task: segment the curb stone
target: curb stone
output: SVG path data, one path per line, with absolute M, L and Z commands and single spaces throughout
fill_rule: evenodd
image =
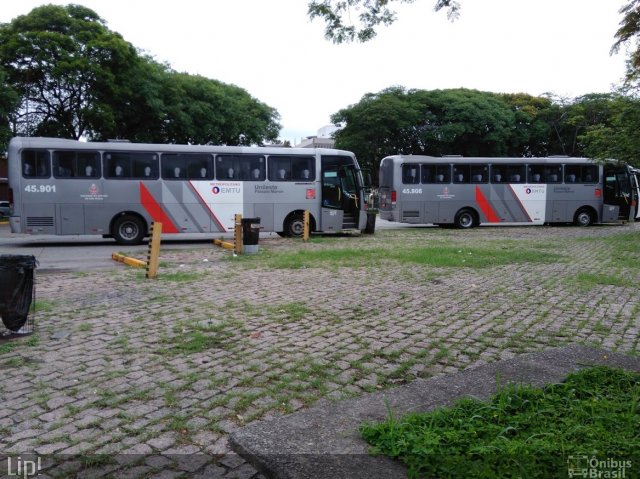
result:
M 407 477 L 406 466 L 387 457 L 367 455 L 368 445 L 359 435 L 358 428 L 362 423 L 384 420 L 390 407 L 397 417 L 412 412 L 424 412 L 452 404 L 461 397 L 470 396 L 485 400 L 495 393 L 497 377 L 501 384 L 511 383 L 526 384 L 539 387 L 552 383 L 561 382 L 568 374 L 590 366 L 603 365 L 640 372 L 640 359 L 577 345 L 522 355 L 514 358 L 483 365 L 448 376 L 441 376 L 425 380 L 417 380 L 404 386 L 335 403 L 325 402 L 310 409 L 279 418 L 253 423 L 230 434 L 230 446 L 268 478 L 314 479 L 335 478 L 381 478 L 390 479 Z

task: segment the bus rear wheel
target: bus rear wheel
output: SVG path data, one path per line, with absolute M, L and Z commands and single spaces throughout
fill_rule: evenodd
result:
M 594 222 L 593 214 L 589 209 L 585 208 L 580 208 L 576 213 L 574 217 L 574 223 L 575 225 L 584 227 L 589 226 Z
M 146 233 L 144 222 L 138 217 L 131 215 L 124 215 L 117 218 L 113 226 L 113 236 L 117 243 L 123 245 L 134 245 L 142 243 Z
M 475 214 L 472 210 L 468 209 L 463 209 L 457 213 L 454 223 L 456 227 L 463 229 L 468 229 L 477 226 L 478 222 L 477 218 Z

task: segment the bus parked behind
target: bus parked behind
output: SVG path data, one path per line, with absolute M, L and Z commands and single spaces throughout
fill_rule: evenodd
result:
M 454 225 L 460 228 L 469 228 L 482 224 L 525 224 L 570 223 L 583 226 L 599 223 L 633 220 L 637 213 L 638 192 L 632 187 L 632 170 L 628 165 L 613 163 L 599 164 L 585 158 L 554 157 L 536 158 L 466 158 L 459 156 L 438 157 L 403 155 L 385 157 L 380 164 L 380 217 L 389 221 L 418 224 Z

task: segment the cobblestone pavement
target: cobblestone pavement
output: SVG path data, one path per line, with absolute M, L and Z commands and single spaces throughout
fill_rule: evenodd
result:
M 143 272 L 115 263 L 111 272 L 37 274 L 36 334 L 19 340 L 0 342 L 0 366 L 3 378 L 0 388 L 0 475 L 16 469 L 20 461 L 40 457 L 45 477 L 196 477 L 251 478 L 262 477 L 250 465 L 229 450 L 228 433 L 249 422 L 290 413 L 320 401 L 332 401 L 390 387 L 422 377 L 448 374 L 489 362 L 546 348 L 581 343 L 635 355 L 639 352 L 640 226 L 478 228 L 468 231 L 428 228 L 379 231 L 375 236 L 318 238 L 307 244 L 295 240 L 271 239 L 262 242 L 260 254 L 234 258 L 227 250 L 169 251 L 162 254 L 158 280 L 146 280 Z

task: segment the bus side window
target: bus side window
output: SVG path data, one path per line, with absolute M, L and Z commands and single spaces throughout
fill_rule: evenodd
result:
M 50 177 L 50 156 L 48 151 L 44 150 L 23 150 L 21 155 L 22 159 L 22 168 L 23 176 L 29 178 L 46 178 Z
M 451 165 L 436 165 L 436 175 L 435 182 L 440 183 L 449 184 L 451 181 Z
M 562 183 L 562 165 L 556 166 L 548 166 L 545 170 L 545 177 L 546 183 Z
M 470 165 L 454 165 L 453 182 L 458 184 L 465 183 L 470 183 Z
M 471 165 L 471 183 L 486 183 L 488 178 L 488 165 Z
M 494 183 L 504 183 L 506 180 L 506 176 L 505 169 L 506 168 L 501 165 L 491 165 L 491 182 Z
M 582 181 L 585 183 L 595 183 L 599 181 L 598 167 L 595 165 L 582 165 Z
M 529 183 L 540 183 L 544 182 L 544 175 L 543 177 L 544 169 L 544 165 L 529 165 L 528 170 L 528 176 L 527 178 Z
M 582 183 L 581 169 L 581 165 L 566 165 L 564 171 L 564 183 Z
M 419 165 L 411 164 L 403 164 L 402 167 L 402 180 L 404 184 L 416 184 L 420 182 L 420 177 L 418 173 L 419 169 Z
M 296 181 L 311 181 L 315 179 L 315 158 L 310 156 L 308 157 L 292 157 L 291 161 L 292 165 L 292 179 Z
M 279 156 L 271 155 L 268 159 L 268 176 L 270 181 L 287 181 L 291 180 L 291 157 L 287 156 Z

